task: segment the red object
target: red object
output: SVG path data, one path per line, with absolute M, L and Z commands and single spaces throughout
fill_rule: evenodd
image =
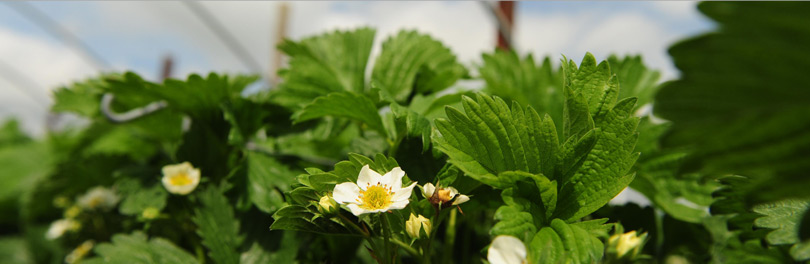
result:
M 515 5 L 514 1 L 499 1 L 498 4 L 498 8 L 503 15 L 506 19 L 508 23 L 506 26 L 511 33 L 513 28 L 514 16 L 514 5 Z M 500 30 L 498 30 L 497 35 L 498 35 L 497 44 L 497 48 L 505 50 L 509 50 L 510 46 L 507 40 Z

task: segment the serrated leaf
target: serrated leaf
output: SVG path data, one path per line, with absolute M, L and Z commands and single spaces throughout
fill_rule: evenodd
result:
M 104 263 L 141 263 L 145 264 L 156 263 L 187 263 L 189 264 L 198 263 L 196 259 L 189 253 L 178 247 L 171 242 L 162 238 L 153 238 L 147 241 L 147 236 L 139 231 L 129 234 L 117 234 L 113 236 L 111 243 L 102 243 L 96 246 L 93 250 L 101 257 L 94 260 Z
M 271 213 L 285 205 L 284 202 L 283 192 L 289 190 L 290 183 L 293 183 L 297 174 L 275 159 L 261 153 L 255 152 L 247 152 L 248 178 L 248 194 L 253 204 L 262 211 L 267 213 Z
M 755 212 L 764 215 L 753 222 L 757 227 L 775 229 L 766 236 L 769 243 L 774 245 L 793 244 L 799 242 L 798 232 L 799 222 L 804 213 L 810 208 L 810 201 L 804 200 L 789 199 L 772 203 L 756 205 L 751 209 Z
M 297 42 L 286 40 L 277 47 L 290 57 L 289 68 L 279 70 L 279 76 L 285 80 L 280 83 L 277 92 L 272 94 L 272 100 L 291 109 L 299 109 L 304 105 L 309 103 L 316 98 L 334 92 L 350 91 L 362 93 L 365 89 L 365 71 L 376 31 L 369 28 L 361 28 L 353 31 L 338 31 L 307 38 Z
M 209 250 L 208 254 L 212 259 L 218 263 L 238 263 L 240 258 L 237 250 L 241 245 L 243 239 L 239 234 L 239 223 L 235 217 L 233 209 L 228 200 L 224 195 L 221 187 L 214 186 L 211 186 L 198 192 L 197 197 L 200 202 L 200 206 L 194 209 L 195 214 L 192 220 L 198 227 L 197 232 L 202 239 L 202 244 L 206 246 Z
M 541 119 L 531 107 L 524 109 L 516 104 L 510 109 L 504 101 L 497 97 L 478 95 L 476 101 L 468 97 L 463 98 L 464 113 L 453 108 L 446 108 L 448 119 L 435 121 L 441 136 L 433 136 L 437 148 L 449 156 L 449 161 L 470 176 L 484 183 L 499 185 L 496 175 L 508 171 L 521 171 L 536 174 L 542 173 L 553 180 L 553 164 L 557 164 L 554 153 L 558 145 L 553 122 Z
M 323 96 L 319 97 L 306 106 L 294 116 L 295 123 L 301 122 L 325 116 L 335 116 L 348 118 L 363 122 L 371 128 L 385 135 L 385 130 L 382 123 L 382 120 L 373 101 L 362 94 L 350 92 L 336 92 Z
M 596 125 L 599 130 L 597 142 L 588 153 L 581 166 L 578 166 L 573 175 L 569 178 L 561 181 L 560 196 L 555 216 L 563 219 L 574 220 L 589 214 L 604 205 L 630 184 L 633 179 L 633 175 L 628 173 L 638 157 L 638 153 L 633 153 L 637 137 L 636 128 L 639 119 L 632 116 L 631 112 L 635 104 L 635 98 L 629 98 L 616 103 L 612 109 L 594 118 Z
M 589 263 L 601 261 L 604 251 L 604 245 L 598 238 L 592 235 L 587 231 L 575 225 L 570 225 L 559 219 L 554 219 L 549 227 L 543 227 L 533 238 L 529 244 L 529 258 L 532 263 Z
M 652 102 L 654 96 L 660 86 L 658 84 L 661 75 L 659 71 L 650 69 L 645 66 L 640 55 L 632 56 L 628 56 L 621 58 L 615 55 L 611 55 L 607 60 L 613 73 L 617 74 L 618 82 L 621 87 L 618 98 L 620 99 L 632 97 L 638 98 L 637 108 Z
M 382 51 L 375 63 L 371 79 L 378 83 L 383 92 L 389 95 L 396 101 L 403 102 L 415 90 L 420 93 L 438 92 L 448 87 L 466 73 L 466 69 L 461 65 L 457 63 L 455 57 L 450 50 L 437 41 L 426 35 L 420 34 L 415 31 L 401 31 L 396 35 L 386 40 L 382 46 Z
M 548 113 L 555 122 L 555 127 L 562 129 L 563 112 L 563 71 L 558 67 L 554 67 L 548 57 L 544 58 L 541 65 L 537 65 L 531 54 L 522 58 L 512 51 L 497 50 L 493 53 L 486 53 L 482 55 L 483 65 L 478 69 L 486 84 L 485 90 L 490 93 L 506 99 L 516 101 L 521 105 L 530 105 L 540 113 Z

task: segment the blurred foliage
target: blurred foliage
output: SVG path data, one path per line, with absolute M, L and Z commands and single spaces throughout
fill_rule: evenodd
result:
M 428 35 L 405 30 L 384 39 L 379 55 L 369 68 L 376 30 L 368 28 L 331 32 L 298 40 L 286 40 L 277 47 L 291 58 L 288 67 L 278 71 L 283 80 L 276 88 L 249 94 L 244 89 L 257 83 L 257 76 L 211 74 L 151 83 L 132 72 L 108 74 L 56 89 L 52 113 L 78 115 L 87 124 L 50 132 L 43 138 L 34 140 L 21 131 L 16 120 L 5 121 L 0 130 L 0 259 L 4 263 L 59 263 L 80 260 L 86 263 L 385 263 L 388 257 L 404 262 L 481 263 L 494 236 L 509 235 L 523 242 L 530 263 L 680 263 L 790 263 L 810 260 L 810 220 L 806 193 L 810 135 L 805 75 L 800 74 L 810 56 L 804 48 L 810 39 L 807 5 L 796 3 L 737 3 L 715 2 L 699 4 L 700 10 L 718 23 L 717 30 L 678 43 L 669 50 L 683 76 L 659 86 L 660 73 L 645 66 L 640 56 L 610 57 L 600 62 L 587 53 L 579 64 L 565 57 L 558 66 L 547 57 L 537 61 L 531 56 L 500 50 L 484 54 L 474 77 L 447 47 Z M 402 185 L 418 182 L 405 209 L 370 216 L 323 208 L 338 183 L 355 182 L 364 165 L 380 173 L 400 166 L 406 173 Z M 199 186 L 188 195 L 171 194 L 161 180 L 162 167 L 187 161 L 202 172 Z M 427 182 L 443 188 L 452 186 L 472 200 L 450 208 L 438 207 L 418 189 Z M 167 107 L 125 122 L 110 122 L 102 111 L 100 100 L 105 94 L 113 94 L 112 111 L 122 113 L 163 101 Z M 642 254 L 619 257 L 616 243 L 608 240 L 631 230 L 649 235 L 636 245 Z M 410 213 L 426 216 L 434 223 L 428 239 L 414 239 L 405 232 Z M 609 205 L 608 201 L 629 186 L 647 197 L 653 206 Z M 475 92 L 460 85 L 458 79 L 481 79 L 485 89 Z M 94 191 L 100 186 L 112 193 L 89 205 Z M 398 242 L 389 253 L 388 239 Z M 110 211 L 98 205 L 112 202 Z

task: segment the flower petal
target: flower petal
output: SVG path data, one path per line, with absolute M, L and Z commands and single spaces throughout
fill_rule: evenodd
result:
M 397 210 L 405 208 L 408 205 L 409 201 L 408 199 L 404 199 L 406 200 L 395 201 L 385 209 L 383 211 L 393 210 Z
M 463 195 L 458 195 L 452 204 L 453 205 L 457 205 L 461 204 L 470 200 L 471 199 L 467 196 L 462 194 Z
M 409 186 L 399 189 L 394 189 L 394 192 L 392 196 L 391 201 L 396 203 L 398 201 L 407 200 L 411 197 L 412 190 L 416 185 L 416 181 Z
M 423 189 L 423 194 L 424 198 L 428 198 L 432 197 L 435 191 L 435 187 L 432 183 L 428 183 L 424 185 L 422 189 Z
M 360 189 L 356 184 L 349 182 L 345 182 L 340 184 L 336 185 L 333 191 L 333 198 L 337 203 L 342 204 L 355 202 L 359 195 Z
M 379 180 L 380 174 L 370 169 L 369 165 L 365 165 L 361 170 L 358 176 L 357 182 L 357 186 L 361 188 L 362 190 L 366 190 L 366 187 L 377 184 Z
M 374 211 L 370 211 L 359 207 L 359 205 L 353 203 L 349 203 L 347 206 L 350 210 L 355 216 L 359 216 L 366 213 L 371 213 Z
M 405 172 L 399 167 L 395 167 L 390 171 L 386 173 L 380 181 L 383 184 L 390 186 L 393 190 L 400 189 L 402 185 L 402 179 L 405 175 Z
M 492 264 L 521 264 L 526 260 L 527 254 L 525 245 L 517 238 L 510 236 L 500 235 L 494 239 L 488 250 L 487 259 Z

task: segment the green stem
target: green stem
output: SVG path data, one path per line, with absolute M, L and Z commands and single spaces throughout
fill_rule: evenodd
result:
M 410 254 L 415 257 L 417 257 L 421 255 L 418 251 L 406 243 L 395 238 L 392 238 L 391 241 L 395 244 L 401 247 Z
M 356 230 L 364 236 L 364 237 L 369 238 L 370 236 L 366 231 L 362 229 L 357 225 L 344 216 L 338 213 L 339 218 L 341 219 L 343 223 L 350 226 L 354 229 Z
M 390 226 L 389 222 L 385 213 L 384 213 L 379 214 L 379 215 L 381 219 L 384 236 L 384 246 L 383 244 L 385 259 L 384 263 L 390 263 L 393 258 L 393 254 L 391 254 L 390 250 L 391 246 L 390 245 L 391 235 Z
M 454 245 L 456 232 L 456 228 L 457 210 L 451 209 L 445 236 L 446 240 L 444 251 L 445 252 L 444 256 L 445 258 L 443 262 L 448 264 L 450 261 L 449 257 L 453 254 L 450 253 L 453 252 Z

